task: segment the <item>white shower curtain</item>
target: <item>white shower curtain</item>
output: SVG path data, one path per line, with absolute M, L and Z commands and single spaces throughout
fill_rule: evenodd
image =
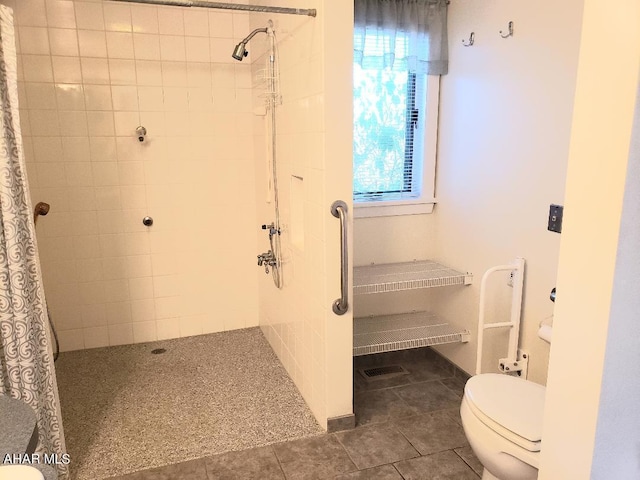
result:
M 36 414 L 39 438 L 37 453 L 57 454 L 61 459 L 65 449 L 53 359 L 49 336 L 47 315 L 37 251 L 31 205 L 29 197 L 18 112 L 17 61 L 12 9 L 0 5 L 0 263 L 0 351 L 1 383 L 0 394 L 20 399 L 32 407 Z M 63 479 L 67 474 L 67 465 L 57 465 L 58 473 Z

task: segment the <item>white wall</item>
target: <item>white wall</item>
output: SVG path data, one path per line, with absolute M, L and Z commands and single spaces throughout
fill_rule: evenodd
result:
M 51 203 L 51 213 L 37 222 L 38 241 L 48 303 L 60 336 L 62 351 L 147 341 L 221 331 L 257 325 L 256 220 L 252 134 L 252 90 L 250 65 L 236 63 L 230 56 L 235 43 L 249 31 L 249 14 L 192 8 L 160 7 L 97 1 L 43 0 L 2 0 L 15 10 L 19 41 L 20 108 L 32 200 Z M 148 140 L 140 145 L 133 135 L 138 124 L 148 129 Z M 155 222 L 152 228 L 142 226 L 142 218 L 149 214 Z
M 638 362 L 638 265 L 637 261 L 638 229 L 638 166 L 637 123 L 635 129 L 635 141 L 630 152 L 633 113 L 637 98 L 640 63 L 640 6 L 633 0 L 617 2 L 615 8 L 593 0 L 586 0 L 585 5 L 567 183 L 565 230 L 562 238 L 558 276 L 558 297 L 547 390 L 540 475 L 540 480 L 561 478 L 592 479 L 634 479 L 639 477 L 638 452 L 639 442 L 637 402 L 640 390 L 634 368 Z
M 261 14 L 252 16 L 252 28 L 264 27 L 268 18 L 273 19 L 278 41 L 282 103 L 277 109 L 277 162 L 282 231 L 284 288 L 278 291 L 270 276 L 260 274 L 260 326 L 321 425 L 326 427 L 327 419 L 352 414 L 352 334 L 351 311 L 340 317 L 331 312 L 332 302 L 340 296 L 339 269 L 339 222 L 329 213 L 333 200 L 343 199 L 351 207 L 351 110 L 343 107 L 351 104 L 352 86 L 350 79 L 353 14 L 350 7 L 326 0 L 292 2 L 296 8 L 317 8 L 318 17 Z M 262 224 L 274 221 L 273 204 L 265 203 L 267 171 L 264 150 L 264 118 L 256 121 L 255 145 L 258 216 Z M 268 251 L 267 234 L 259 236 L 259 251 Z M 264 67 L 264 58 L 254 59 L 254 72 Z M 299 188 L 291 188 L 292 182 L 296 182 Z
M 438 202 L 434 214 L 438 259 L 455 267 L 475 273 L 474 284 L 463 291 L 443 295 L 436 308 L 456 324 L 471 330 L 473 339 L 469 344 L 443 347 L 441 351 L 468 372 L 474 373 L 479 286 L 483 273 L 492 266 L 507 263 L 520 256 L 527 260 L 520 345 L 530 353 L 529 379 L 543 384 L 546 380 L 549 346 L 537 337 L 538 322 L 553 314 L 553 303 L 549 301 L 549 293 L 555 285 L 560 235 L 547 231 L 547 216 L 550 203 L 563 204 L 565 178 L 578 51 L 582 1 L 576 0 L 558 3 L 549 1 L 532 3 L 497 0 L 488 1 L 458 0 L 450 5 L 449 24 L 450 70 L 441 80 L 440 120 L 436 195 Z M 488 311 L 488 321 L 507 320 L 504 305 L 511 295 L 504 276 L 490 285 L 493 304 Z M 485 344 L 484 371 L 495 370 L 506 345 L 504 334 Z M 514 37 L 500 38 L 499 30 L 506 31 L 509 20 L 514 22 Z M 470 32 L 475 32 L 475 46 L 465 48 L 460 40 L 469 38 Z

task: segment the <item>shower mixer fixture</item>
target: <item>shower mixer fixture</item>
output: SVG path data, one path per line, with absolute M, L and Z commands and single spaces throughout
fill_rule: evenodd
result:
M 242 61 L 244 57 L 248 56 L 248 52 L 246 48 L 247 43 L 258 33 L 267 33 L 269 28 L 260 28 L 253 31 L 239 43 L 236 45 L 232 54 L 232 57 L 238 61 Z
M 269 231 L 269 241 L 271 249 L 268 250 L 268 251 L 257 256 L 258 262 L 258 266 L 264 266 L 266 275 L 270 272 L 270 267 L 275 268 L 279 267 L 278 259 L 274 251 L 274 246 L 273 237 L 281 234 L 280 230 L 276 227 L 274 223 L 264 224 L 261 227 L 261 229 Z

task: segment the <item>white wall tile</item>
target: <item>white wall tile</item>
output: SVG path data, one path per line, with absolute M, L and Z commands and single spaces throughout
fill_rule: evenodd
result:
M 60 128 L 58 118 L 58 112 L 54 110 L 30 110 L 30 122 L 32 133 L 36 136 L 60 136 Z
M 159 34 L 172 35 L 184 35 L 184 28 L 183 9 L 180 9 L 168 7 L 163 7 L 158 10 L 159 30 Z
M 61 110 L 85 110 L 84 91 L 83 86 L 80 84 L 56 84 L 55 89 L 57 105 Z
M 55 210 L 39 231 L 43 237 L 42 260 L 47 281 L 56 285 L 68 280 L 77 293 L 72 295 L 58 288 L 59 298 L 73 297 L 76 307 L 63 328 L 70 348 L 83 348 L 177 337 L 253 325 L 256 305 L 230 313 L 226 323 L 210 312 L 199 288 L 211 279 L 212 258 L 208 258 L 205 232 L 193 235 L 186 247 L 176 232 L 191 223 L 190 202 L 214 203 L 218 197 L 206 186 L 217 170 L 212 161 L 221 157 L 217 145 L 223 145 L 224 159 L 247 158 L 252 140 L 238 151 L 235 139 L 239 121 L 231 108 L 245 108 L 253 95 L 236 101 L 236 87 L 251 89 L 249 65 L 233 65 L 230 54 L 234 46 L 232 13 L 70 0 L 24 0 L 36 17 L 20 24 L 19 37 L 24 48 L 19 66 L 21 107 L 25 133 L 37 135 L 24 140 L 36 194 L 55 202 Z M 228 188 L 253 165 L 235 162 L 236 169 L 225 170 Z M 138 143 L 133 133 L 142 123 L 149 131 L 145 144 Z M 235 23 L 245 37 L 248 32 L 248 15 L 241 14 Z M 152 230 L 142 225 L 141 218 L 152 211 L 156 222 Z M 200 260 L 197 275 L 184 273 L 195 265 L 189 254 Z M 244 218 L 255 215 L 253 203 L 247 202 Z M 212 44 L 220 63 L 211 64 Z M 213 93 L 226 98 L 215 106 Z M 67 270 L 60 262 L 60 258 L 69 258 Z M 151 233 L 167 233 L 162 241 Z M 192 253 L 177 253 L 192 246 Z M 214 116 L 216 106 L 225 111 Z M 189 301 L 183 294 L 190 287 Z
M 232 13 L 233 33 L 234 39 L 241 40 L 247 36 L 251 31 L 249 17 L 249 13 Z
M 158 61 L 142 61 L 138 60 L 136 63 L 136 67 L 137 81 L 139 85 L 152 86 L 162 86 L 162 72 L 161 63 Z M 159 43 L 158 45 L 158 53 L 159 51 Z
M 159 33 L 158 12 L 157 8 L 149 6 L 135 5 L 131 5 L 132 25 L 133 32 L 142 33 Z
M 109 58 L 124 59 L 134 59 L 134 49 L 133 36 L 131 33 L 123 32 L 106 32 L 107 50 Z
M 91 164 L 87 162 L 79 162 L 77 163 L 65 163 L 64 167 L 67 185 L 72 186 L 90 186 L 93 184 Z
M 111 85 L 136 85 L 136 76 L 135 61 L 127 59 L 115 59 L 109 58 L 108 62 L 109 65 Z
M 53 67 L 53 75 L 56 82 L 63 83 L 78 83 L 82 82 L 82 75 L 80 59 L 76 57 L 71 57 L 53 56 L 51 59 Z
M 138 112 L 125 112 L 115 111 L 114 114 L 115 128 L 116 136 L 134 136 L 136 128 L 140 125 L 140 117 Z
M 160 36 L 155 34 L 134 33 L 133 36 L 135 58 L 138 60 L 160 60 L 161 56 L 160 51 Z
M 25 84 L 25 91 L 28 102 L 35 108 L 42 110 L 53 110 L 57 109 L 56 95 L 54 85 L 49 83 L 33 83 L 29 82 Z
M 109 337 L 109 341 L 110 345 L 120 345 L 129 344 L 133 343 L 133 333 L 132 324 L 122 324 L 120 325 L 110 325 L 108 328 Z
M 82 78 L 85 83 L 92 84 L 109 84 L 109 71 L 108 60 L 101 58 L 81 58 L 82 74 Z
M 210 62 L 210 46 L 208 38 L 196 37 L 185 37 L 186 56 L 187 62 Z
M 70 0 L 46 0 L 46 8 L 47 22 L 49 27 L 55 27 L 71 29 L 76 29 L 76 23 L 74 6 L 74 2 Z
M 104 304 L 100 303 L 101 304 L 90 304 L 82 305 L 80 308 L 82 319 L 82 327 L 87 328 L 105 326 L 107 325 L 107 320 L 106 309 Z
M 183 62 L 176 62 L 162 61 L 162 81 L 165 86 L 174 86 L 187 87 L 187 75 L 186 64 Z
M 77 26 L 78 29 L 98 30 L 105 30 L 105 25 L 102 4 L 98 3 L 75 2 L 75 11 Z
M 210 38 L 210 48 L 211 62 L 216 63 L 226 63 L 230 64 L 237 61 L 231 57 L 235 46 L 234 40 L 226 38 Z
M 162 61 L 185 61 L 186 57 L 185 44 L 185 37 L 181 36 L 167 35 L 160 35 L 160 57 Z
M 107 321 L 110 326 L 113 325 L 123 324 L 132 322 L 131 306 L 131 302 L 115 302 L 111 303 L 106 303 L 106 313 Z M 132 343 L 131 341 L 126 343 Z
M 184 13 L 184 17 L 185 35 L 188 36 L 209 37 L 209 21 L 207 12 L 196 10 L 186 10 Z
M 132 301 L 136 300 L 149 299 L 154 297 L 153 284 L 152 277 L 148 276 L 149 277 L 145 277 L 129 278 L 129 285 L 130 297 Z
M 84 333 L 82 329 L 72 329 L 68 330 L 63 330 L 58 333 L 60 344 L 60 351 L 63 352 L 76 350 L 80 350 L 85 348 L 84 337 Z
M 152 321 L 144 322 L 134 323 L 132 326 L 133 329 L 134 343 L 138 343 L 149 342 L 157 340 L 156 322 Z
M 233 38 L 233 15 L 230 13 L 220 11 L 212 10 L 209 14 L 210 36 L 218 38 Z M 248 32 L 244 35 L 248 35 Z
M 101 136 L 92 136 L 90 139 L 90 158 L 92 162 L 112 162 L 117 160 L 116 143 L 115 137 L 109 136 L 99 137 Z M 88 115 L 92 114 L 88 111 Z M 110 111 L 108 115 L 112 115 Z
M 79 30 L 78 33 L 79 49 L 81 57 L 95 57 L 102 58 L 107 57 L 107 48 L 105 32 L 104 31 L 84 30 Z
M 21 55 L 22 62 L 24 81 L 29 82 L 53 82 L 53 70 L 50 57 L 46 55 Z
M 18 25 L 29 26 L 40 26 L 45 27 L 47 23 L 45 3 L 44 0 L 20 0 L 16 5 L 16 18 Z
M 175 338 L 180 338 L 180 323 L 179 318 L 171 318 L 169 319 L 161 319 L 156 322 L 157 332 L 157 336 L 158 340 L 161 340 Z
M 115 136 L 114 118 L 112 110 L 103 112 L 99 111 L 87 111 L 88 130 L 90 136 Z
M 20 38 L 20 52 L 23 54 L 33 54 L 46 55 L 50 53 L 49 40 L 47 28 L 41 27 L 30 27 L 22 26 L 17 28 Z
M 113 108 L 117 111 L 138 111 L 138 94 L 136 86 L 114 86 L 110 89 L 112 90 Z M 133 130 L 135 130 L 134 126 Z
M 138 87 L 138 93 L 139 107 L 141 111 L 164 111 L 164 100 L 163 89 L 160 87 Z
M 109 337 L 108 328 L 105 326 L 99 327 L 87 328 L 83 329 L 84 342 L 85 348 L 95 348 L 109 346 Z
M 154 298 L 146 298 L 137 300 L 133 299 L 131 300 L 132 318 L 133 322 L 142 322 L 156 319 L 155 302 Z M 163 336 L 163 338 L 179 338 L 179 331 L 173 336 Z M 158 335 L 160 340 L 160 327 L 158 324 Z
M 62 142 L 60 137 L 34 137 L 33 142 L 34 160 L 37 162 L 62 162 L 64 158 L 63 153 Z
M 84 136 L 88 135 L 88 126 L 86 112 L 82 111 L 63 111 L 61 110 L 58 112 L 60 124 L 65 127 L 60 130 L 61 136 Z
M 211 87 L 212 82 L 211 69 L 210 63 L 208 61 L 205 63 L 199 63 L 191 62 L 187 63 L 187 79 L 189 87 Z
M 106 31 L 131 32 L 132 30 L 132 22 L 131 9 L 129 5 L 105 3 L 103 8 L 105 25 Z

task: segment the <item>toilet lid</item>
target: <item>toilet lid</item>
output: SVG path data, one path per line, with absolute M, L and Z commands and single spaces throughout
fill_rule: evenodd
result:
M 469 379 L 465 387 L 465 395 L 475 408 L 494 422 L 521 437 L 531 442 L 540 442 L 542 437 L 542 429 L 544 409 L 545 387 L 535 383 L 515 377 L 501 374 L 480 374 Z

